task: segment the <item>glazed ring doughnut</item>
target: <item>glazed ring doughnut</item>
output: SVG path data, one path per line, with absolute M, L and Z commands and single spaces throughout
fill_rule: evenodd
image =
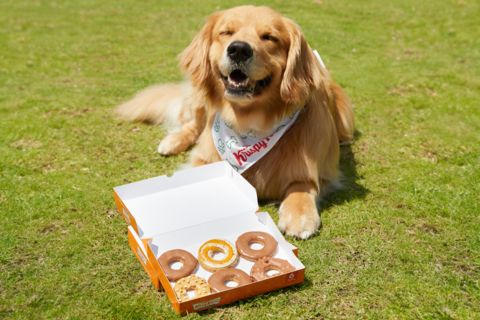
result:
M 263 257 L 256 262 L 253 266 L 251 270 L 250 275 L 254 281 L 258 281 L 277 276 L 286 273 L 294 271 L 296 269 L 287 261 L 282 259 L 267 257 Z M 267 275 L 266 271 L 275 270 L 279 271 L 279 274 L 271 275 Z
M 212 239 L 203 244 L 199 249 L 198 260 L 201 266 L 206 270 L 210 272 L 214 272 L 219 269 L 231 267 L 237 263 L 239 256 L 236 248 L 229 240 Z M 212 258 L 214 252 L 222 252 L 226 257 L 222 260 L 215 260 Z
M 186 301 L 204 296 L 211 294 L 211 290 L 209 284 L 203 278 L 197 277 L 193 274 L 189 276 L 181 279 L 177 281 L 174 287 L 174 291 L 177 297 L 180 302 Z M 186 293 L 187 290 L 191 290 L 193 289 L 195 293 L 195 297 L 189 297 Z
M 225 281 L 234 281 L 238 283 L 237 287 L 241 286 L 246 285 L 253 282 L 248 274 L 243 271 L 239 269 L 231 268 L 221 269 L 215 272 L 208 280 L 208 282 L 213 292 L 219 292 L 227 290 L 232 288 L 225 285 Z
M 248 232 L 241 235 L 237 240 L 235 244 L 241 257 L 247 260 L 252 261 L 256 261 L 263 257 L 270 257 L 274 255 L 277 249 L 277 242 L 274 237 L 267 233 L 263 232 Z M 262 249 L 258 250 L 251 249 L 249 246 L 252 243 L 258 243 L 264 246 Z
M 174 250 L 171 250 L 164 253 L 157 259 L 162 268 L 165 274 L 169 281 L 176 281 L 189 275 L 196 269 L 198 261 L 192 254 L 184 250 L 178 249 Z M 175 270 L 170 267 L 170 263 L 178 261 L 184 263 L 181 269 Z

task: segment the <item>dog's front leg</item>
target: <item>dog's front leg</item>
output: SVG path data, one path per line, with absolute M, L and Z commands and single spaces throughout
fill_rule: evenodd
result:
M 313 235 L 318 230 L 321 220 L 316 205 L 316 201 L 318 193 L 317 188 L 312 182 L 294 182 L 288 186 L 285 198 L 282 203 L 279 210 L 279 221 L 278 226 L 280 230 L 288 235 L 304 239 L 306 239 Z
M 173 133 L 164 138 L 161 142 L 158 148 L 158 152 L 163 155 L 171 155 L 178 154 L 184 151 L 192 145 L 196 143 L 200 135 L 203 131 L 205 127 L 206 115 L 206 111 L 204 105 L 197 105 L 192 107 L 193 117 L 190 121 L 184 124 L 179 132 Z
M 178 154 L 184 151 L 196 142 L 203 128 L 196 120 L 193 120 L 188 123 L 182 126 L 180 131 L 169 135 L 162 140 L 158 148 L 158 152 L 163 155 L 173 155 Z

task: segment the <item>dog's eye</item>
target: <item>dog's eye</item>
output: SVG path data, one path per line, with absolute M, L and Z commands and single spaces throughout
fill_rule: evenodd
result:
M 221 35 L 231 35 L 234 33 L 230 31 L 224 31 L 219 34 Z
M 268 41 L 274 41 L 275 43 L 276 39 L 269 34 L 266 34 L 260 37 L 262 38 L 260 39 Z

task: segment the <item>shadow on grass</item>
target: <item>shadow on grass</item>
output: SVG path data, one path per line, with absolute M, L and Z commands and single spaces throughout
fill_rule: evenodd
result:
M 319 213 L 321 216 L 323 212 L 334 206 L 343 204 L 351 201 L 355 199 L 364 199 L 370 191 L 363 186 L 357 183 L 358 179 L 363 181 L 364 177 L 358 174 L 357 169 L 358 164 L 355 159 L 355 155 L 352 150 L 352 145 L 341 146 L 340 155 L 340 163 L 339 168 L 343 175 L 341 182 L 344 188 L 330 193 L 322 199 L 320 203 Z M 259 200 L 260 206 L 264 206 L 275 205 L 278 211 L 281 202 L 276 203 L 266 200 Z M 361 137 L 362 133 L 356 130 L 354 134 L 355 140 L 353 141 L 358 141 Z M 321 225 L 319 230 L 314 237 L 319 236 L 323 225 Z
M 213 308 L 198 312 L 199 317 L 208 317 L 218 313 L 221 315 L 227 310 L 240 306 L 245 305 L 249 305 L 252 307 L 256 307 L 260 308 L 264 307 L 266 302 L 274 298 L 278 296 L 284 296 L 283 299 L 286 306 L 294 304 L 296 300 L 291 300 L 292 296 L 289 295 L 301 291 L 302 291 L 313 286 L 313 282 L 305 275 L 304 282 L 291 286 L 274 290 L 269 292 L 254 296 Z M 282 297 L 278 299 L 273 299 L 278 302 Z M 226 318 L 229 315 L 225 315 Z
M 363 186 L 358 184 L 357 181 L 363 179 L 364 177 L 359 175 L 357 171 L 357 162 L 355 159 L 355 155 L 352 151 L 352 145 L 341 146 L 340 155 L 340 170 L 343 174 L 341 181 L 344 187 L 344 188 L 336 191 L 328 195 L 322 200 L 321 205 L 320 214 L 329 208 L 336 205 L 341 205 L 355 199 L 365 199 L 366 196 L 370 191 Z M 360 132 L 356 130 L 354 134 L 355 141 L 359 140 L 361 136 Z

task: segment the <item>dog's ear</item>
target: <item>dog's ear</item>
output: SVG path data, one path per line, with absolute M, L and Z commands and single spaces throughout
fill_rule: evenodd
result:
M 299 26 L 289 19 L 285 18 L 285 20 L 290 39 L 286 68 L 284 72 L 280 91 L 282 100 L 290 104 L 296 105 L 299 107 L 303 107 L 312 90 L 318 89 L 325 79 L 325 75 L 320 64 L 309 45 L 308 45 L 302 32 Z
M 222 14 L 222 12 L 216 12 L 208 17 L 206 23 L 201 30 L 195 37 L 191 43 L 179 56 L 179 66 L 191 77 L 192 85 L 197 86 L 206 81 L 213 75 L 212 73 L 209 55 L 210 49 L 212 42 L 212 31 L 216 23 Z

